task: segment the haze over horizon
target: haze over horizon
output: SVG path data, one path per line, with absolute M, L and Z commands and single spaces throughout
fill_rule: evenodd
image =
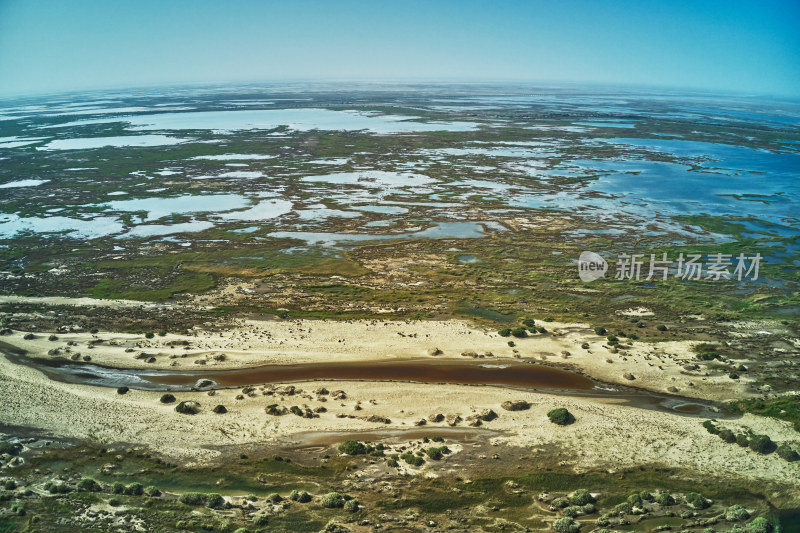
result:
M 306 0 L 291 2 L 161 2 L 146 0 L 124 4 L 85 0 L 71 2 L 0 0 L 0 96 L 163 85 L 304 81 L 585 83 L 698 89 L 706 91 L 800 97 L 800 2 L 780 0 L 755 3 L 739 1 L 659 2 L 650 0 L 602 2 L 571 0 L 559 3 L 508 1 L 497 4 L 477 0 L 424 2 L 412 1 L 393 4 L 348 0 L 335 3 Z

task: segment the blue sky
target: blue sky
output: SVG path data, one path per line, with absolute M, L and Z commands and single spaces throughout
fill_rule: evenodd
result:
M 396 1 L 230 0 L 0 0 L 0 94 L 9 95 L 78 89 L 190 83 L 215 83 L 257 81 L 483 81 L 590 82 L 698 88 L 716 91 L 800 96 L 800 1 L 611 0 L 493 1 L 457 0 Z

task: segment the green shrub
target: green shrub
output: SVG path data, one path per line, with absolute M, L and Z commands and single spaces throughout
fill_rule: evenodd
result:
M 565 408 L 557 408 L 548 412 L 547 415 L 551 422 L 562 426 L 570 424 L 574 422 L 575 420 L 572 414 Z
M 748 533 L 770 533 L 773 531 L 773 527 L 771 523 L 766 519 L 762 517 L 758 517 L 748 524 L 747 529 Z
M 425 452 L 428 456 L 429 457 L 434 460 L 440 460 L 443 456 L 443 452 L 442 448 L 436 447 L 430 447 Z
M 217 509 L 223 506 L 225 502 L 224 498 L 220 494 L 216 493 L 210 493 L 206 495 L 206 502 L 205 504 L 208 508 Z
M 527 329 L 524 327 L 520 326 L 520 327 L 515 328 L 511 331 L 511 335 L 518 338 L 523 338 L 527 336 Z
M 326 508 L 342 508 L 346 501 L 344 496 L 337 492 L 331 492 L 322 497 L 322 506 Z
M 713 420 L 705 420 L 702 424 L 703 426 L 709 433 L 714 434 L 718 434 L 720 430 L 716 425 Z
M 305 491 L 300 491 L 294 490 L 290 492 L 289 499 L 295 501 L 302 503 L 307 503 L 312 499 L 309 493 Z
M 573 505 L 585 505 L 589 503 L 593 503 L 596 501 L 589 491 L 585 489 L 578 489 L 572 493 L 569 497 L 569 502 Z
M 112 498 L 110 499 L 109 499 L 108 503 L 110 506 L 115 507 L 122 505 L 122 501 L 120 499 L 116 498 Z
M 616 343 L 618 342 L 618 338 L 615 335 L 611 334 L 613 335 L 609 335 L 606 337 L 608 342 L 611 343 Z
M 567 498 L 562 497 L 558 497 L 551 500 L 550 508 L 554 510 L 561 509 L 565 508 L 569 506 L 570 502 Z
M 691 506 L 695 509 L 704 509 L 708 507 L 709 503 L 701 494 L 694 492 L 690 492 L 685 495 L 685 501 Z
M 76 487 L 78 491 L 94 492 L 98 492 L 102 490 L 101 486 L 96 480 L 89 478 L 83 478 L 78 482 Z
M 284 500 L 283 499 L 278 493 L 270 493 L 265 499 L 270 502 L 274 504 L 276 504 Z
M 4 482 L 3 487 L 4 489 L 9 491 L 13 490 L 17 488 L 17 484 L 15 480 L 13 479 L 8 479 Z M 80 486 L 80 482 L 79 485 L 79 490 L 90 490 L 88 489 L 81 489 Z
M 357 512 L 360 506 L 358 500 L 354 499 L 353 499 L 346 501 L 343 506 L 343 509 L 348 512 Z
M 750 516 L 749 512 L 742 505 L 735 504 L 727 508 L 725 515 L 726 520 L 731 521 L 740 521 L 747 520 Z
M 417 455 L 413 454 L 409 452 L 407 452 L 401 456 L 404 461 L 409 464 L 413 466 L 420 466 L 425 463 L 424 459 Z
M 639 494 L 642 500 L 649 501 L 653 501 L 654 499 L 653 495 L 648 491 L 644 490 L 639 493 Z
M 152 486 L 147 486 L 144 490 L 145 494 L 150 497 L 157 497 L 161 496 L 162 492 L 156 487 L 151 485 Z
M 749 442 L 749 447 L 754 451 L 758 453 L 765 454 L 771 452 L 774 445 L 769 436 L 765 435 L 753 435 Z
M 786 444 L 783 444 L 777 447 L 776 452 L 780 457 L 787 461 L 792 462 L 800 459 L 800 454 Z
M 550 316 L 547 316 L 543 318 L 543 321 L 548 322 L 553 322 L 555 320 L 554 317 Z
M 258 515 L 254 517 L 253 522 L 254 520 L 254 525 L 259 526 L 264 526 L 268 525 L 269 521 L 269 517 L 266 515 L 261 514 L 263 515 Z
M 583 514 L 581 506 L 568 506 L 561 511 L 567 517 L 574 518 L 582 514 Z
M 111 490 L 112 488 L 112 493 L 117 494 L 124 494 L 125 490 L 125 485 L 119 482 L 114 482 L 112 485 Z
M 736 443 L 736 436 L 730 429 L 724 429 L 719 432 L 718 436 L 726 443 Z
M 749 440 L 747 434 L 743 433 L 740 433 L 736 435 L 736 444 L 742 447 L 748 447 L 749 445 Z
M 166 393 L 161 396 L 160 401 L 162 403 L 168 404 L 176 401 L 176 397 L 172 394 L 168 393 Z
M 632 513 L 633 507 L 628 501 L 617 504 L 618 505 L 614 506 L 613 511 L 616 515 L 621 516 L 627 515 Z
M 183 503 L 187 505 L 198 506 L 205 506 L 207 499 L 207 495 L 203 493 L 197 492 L 188 492 L 183 494 L 179 498 L 179 502 Z
M 601 336 L 606 335 L 607 331 L 604 327 L 599 326 L 595 326 L 594 329 L 595 334 Z
M 353 440 L 345 440 L 340 444 L 338 448 L 340 452 L 352 456 L 359 455 L 367 453 L 367 448 L 365 444 L 359 441 Z
M 390 467 L 395 468 L 399 466 L 399 464 L 396 459 L 392 458 L 391 458 L 387 460 L 386 464 Z
M 710 361 L 718 358 L 719 356 L 716 352 L 710 351 L 712 352 L 702 352 L 697 354 L 697 359 L 703 361 Z
M 570 517 L 565 517 L 558 519 L 554 522 L 552 528 L 558 533 L 577 533 L 580 529 L 580 524 L 576 522 Z
M 502 337 L 508 337 L 510 336 L 512 332 L 511 328 L 504 328 L 500 330 L 499 329 L 498 334 Z
M 127 393 L 130 389 L 126 386 L 122 386 L 122 387 L 117 388 L 117 392 L 119 395 L 123 395 Z
M 155 335 L 152 331 L 150 332 L 145 333 L 145 337 L 148 339 L 150 339 L 154 338 Z
M 534 328 L 535 326 L 535 322 L 533 319 L 529 318 L 524 318 L 526 319 L 522 320 L 522 324 L 528 328 Z
M 224 414 L 228 412 L 225 406 L 220 404 L 220 405 L 215 406 L 212 411 L 217 414 Z
M 138 496 L 144 494 L 144 487 L 141 483 L 135 482 L 125 487 L 125 494 L 130 495 Z
M 660 492 L 655 498 L 655 502 L 662 506 L 671 506 L 675 504 L 675 499 L 668 493 L 664 492 Z
M 627 499 L 628 503 L 629 503 L 634 507 L 642 508 L 643 506 L 643 502 L 641 496 L 637 493 L 632 493 Z
M 662 324 L 661 324 L 656 327 L 656 328 L 658 331 L 662 331 L 663 332 L 668 330 L 667 326 Z

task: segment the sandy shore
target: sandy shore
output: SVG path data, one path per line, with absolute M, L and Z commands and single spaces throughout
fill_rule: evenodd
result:
M 95 335 L 88 333 L 58 333 L 55 341 L 48 340 L 50 334 L 38 332 L 33 340 L 25 340 L 21 331 L 2 337 L 2 341 L 24 350 L 34 357 L 51 358 L 54 349 L 59 357 L 90 356 L 92 362 L 120 368 L 171 368 L 187 370 L 214 370 L 262 365 L 346 361 L 370 361 L 386 359 L 417 359 L 421 357 L 466 360 L 473 353 L 488 359 L 531 359 L 580 371 L 603 382 L 631 386 L 662 393 L 673 393 L 681 396 L 720 401 L 749 396 L 747 376 L 735 381 L 722 374 L 711 376 L 703 363 L 696 360 L 690 341 L 650 343 L 636 341 L 628 348 L 615 350 L 587 324 L 545 323 L 548 332 L 521 339 L 502 337 L 495 332 L 478 328 L 468 322 L 459 320 L 433 321 L 366 321 L 277 320 L 273 321 L 239 321 L 221 334 L 198 329 L 187 335 L 169 334 L 148 339 L 141 335 L 102 332 Z M 698 364 L 696 370 L 686 370 L 686 365 Z M 507 344 L 510 339 L 516 344 L 513 348 Z
M 484 409 L 493 409 L 500 417 L 481 426 L 503 432 L 492 442 L 531 449 L 533 453 L 559 455 L 578 470 L 601 468 L 612 470 L 649 463 L 693 469 L 700 474 L 743 477 L 772 482 L 793 483 L 800 474 L 800 464 L 783 461 L 775 454 L 761 456 L 747 449 L 725 443 L 702 428 L 700 419 L 619 405 L 611 401 L 536 394 L 491 387 L 386 383 L 327 382 L 323 385 L 330 390 L 342 389 L 347 393 L 344 401 L 314 394 L 320 383 L 294 384 L 301 392 L 291 395 L 264 396 L 258 388 L 253 395 L 237 400 L 238 390 L 220 390 L 212 397 L 203 392 L 178 393 L 178 400 L 193 400 L 201 403 L 202 411 L 196 415 L 176 414 L 174 406 L 159 403 L 160 393 L 133 390 L 122 396 L 112 389 L 52 382 L 36 370 L 10 363 L 5 357 L 0 357 L 0 420 L 10 424 L 46 429 L 55 436 L 89 439 L 99 443 L 127 442 L 140 444 L 187 462 L 210 460 L 218 455 L 217 445 L 273 443 L 299 433 L 313 431 L 354 431 L 414 428 L 415 422 L 432 414 L 457 415 L 464 419 Z M 741 419 L 723 422 L 730 427 L 747 426 L 778 441 L 791 440 L 797 436 L 787 423 L 748 415 Z M 265 405 L 325 407 L 319 418 L 303 418 L 290 414 L 275 416 L 265 414 Z M 547 410 L 564 406 L 573 413 L 578 421 L 567 427 L 555 426 L 546 419 Z M 509 412 L 500 407 L 502 401 L 524 399 L 533 405 L 528 411 Z M 391 419 L 389 424 L 363 420 L 371 414 Z M 220 416 L 210 411 L 216 404 L 224 404 L 229 412 Z M 447 422 L 429 423 L 425 427 L 447 427 Z M 336 414 L 354 415 L 359 418 L 336 418 Z M 363 409 L 354 410 L 358 402 Z

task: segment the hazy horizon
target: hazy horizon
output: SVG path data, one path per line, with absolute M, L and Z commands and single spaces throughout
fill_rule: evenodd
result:
M 220 4 L 206 1 L 164 4 L 151 0 L 113 6 L 94 0 L 70 2 L 6 0 L 0 3 L 0 96 L 11 97 L 81 91 L 192 85 L 312 83 L 438 83 L 611 86 L 789 97 L 800 97 L 800 5 L 792 1 L 748 2 L 594 2 L 574 0 L 553 5 L 548 3 L 509 1 L 494 5 L 479 1 L 385 4 L 349 0 L 333 4 L 312 1 L 259 3 L 243 1 Z

